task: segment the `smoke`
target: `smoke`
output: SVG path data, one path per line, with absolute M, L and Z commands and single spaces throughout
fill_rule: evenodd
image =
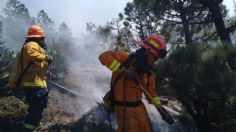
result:
M 105 94 L 110 89 L 110 85 L 111 71 L 100 63 L 98 59 L 99 55 L 103 52 L 107 50 L 109 50 L 109 46 L 112 42 L 112 39 L 108 42 L 104 43 L 100 37 L 100 36 L 94 34 L 90 34 L 90 35 L 79 38 L 76 38 L 76 44 L 72 51 L 74 59 L 70 60 L 68 60 L 69 62 L 69 67 L 70 71 L 68 75 L 67 80 L 75 86 L 74 90 L 84 99 L 78 99 L 79 109 L 80 110 L 74 113 L 75 114 L 80 117 L 81 116 L 93 108 L 97 105 L 97 102 L 102 102 L 102 98 Z
M 85 98 L 81 99 L 78 99 L 78 111 L 72 110 L 68 110 L 66 104 L 64 110 L 70 111 L 79 116 L 84 114 L 95 106 L 96 106 L 96 102 L 101 102 L 102 98 L 109 89 L 110 85 L 109 87 L 111 73 L 106 67 L 101 65 L 98 59 L 99 54 L 106 50 L 110 49 L 111 40 L 104 42 L 102 37 L 98 35 L 93 34 L 89 34 L 89 35 L 74 39 L 77 41 L 73 42 L 76 45 L 71 49 L 65 49 L 67 45 L 65 44 L 64 52 L 71 51 L 70 53 L 64 54 L 67 62 L 68 62 L 69 73 L 66 78 L 66 80 L 70 86 L 69 88 L 76 91 L 80 95 Z M 36 23 L 32 19 L 32 17 L 19 12 L 11 16 L 5 16 L 2 18 L 3 24 L 3 40 L 5 41 L 4 45 L 11 50 L 18 52 L 21 48 L 24 42 L 29 26 Z M 64 43 L 58 40 L 58 32 L 57 27 L 53 27 L 53 31 L 51 28 L 45 29 L 47 36 L 47 41 L 48 45 L 56 44 L 60 49 L 61 43 L 63 47 Z M 0 9 L 5 8 L 7 0 L 0 0 Z M 64 42 L 71 42 L 74 40 L 64 40 Z M 69 39 L 65 35 L 63 39 Z M 27 7 L 28 9 L 33 8 L 31 7 Z M 69 48 L 69 43 L 67 47 Z
M 7 1 L 8 0 L 1 0 L 0 3 L 0 15 L 4 15 L 3 14 L 1 11 L 5 5 Z
M 147 100 L 145 99 L 147 98 L 144 98 L 142 99 L 144 103 L 151 121 L 153 129 L 154 132 L 175 132 L 179 130 L 175 127 L 177 126 L 171 125 L 170 125 L 164 121 L 162 119 L 159 113 L 155 107 L 151 104 L 149 104 Z

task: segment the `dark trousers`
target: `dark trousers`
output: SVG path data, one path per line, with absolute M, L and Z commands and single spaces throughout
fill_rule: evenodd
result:
M 29 106 L 28 110 L 28 114 L 24 122 L 28 124 L 35 125 L 33 126 L 38 126 L 40 121 L 42 118 L 43 109 L 46 108 L 48 100 L 48 92 L 49 92 L 47 88 L 26 88 L 28 89 L 24 89 L 25 95 L 25 99 Z

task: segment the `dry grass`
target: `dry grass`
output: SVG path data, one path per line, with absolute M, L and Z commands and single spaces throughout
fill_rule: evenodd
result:
M 7 131 L 18 131 L 20 129 L 22 122 L 24 118 L 27 113 L 27 105 L 25 105 L 25 104 L 14 97 L 12 96 L 8 97 L 6 97 L 0 98 L 0 131 L 4 132 Z
M 55 124 L 64 125 L 73 122 L 79 118 L 79 117 L 76 116 L 76 111 L 77 111 L 79 107 L 76 100 L 73 98 L 69 98 L 65 96 L 67 95 L 63 95 L 55 90 L 51 90 L 49 96 L 49 100 L 47 108 L 44 111 L 44 115 L 42 121 L 43 126 L 46 125 L 50 126 L 51 125 Z M 6 97 L 0 98 L 0 131 L 18 131 L 21 127 L 22 122 L 27 114 L 27 110 L 28 106 L 11 95 L 10 97 Z M 11 126 L 16 126 L 14 127 Z
M 55 90 L 51 90 L 49 96 L 49 100 L 47 108 L 44 111 L 44 116 L 42 120 L 43 125 L 48 124 L 52 124 L 50 125 L 57 124 L 63 125 L 73 122 L 79 118 L 79 117 L 76 116 L 76 112 L 79 111 L 79 107 L 76 99 L 72 98 L 68 98 L 67 96 L 62 94 Z

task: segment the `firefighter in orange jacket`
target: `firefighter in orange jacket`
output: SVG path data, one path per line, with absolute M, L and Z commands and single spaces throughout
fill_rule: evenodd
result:
M 141 100 L 142 98 L 142 92 L 138 85 L 136 80 L 143 85 L 150 94 L 153 99 L 148 101 L 156 105 L 160 105 L 160 97 L 156 95 L 155 84 L 155 74 L 153 69 L 154 67 L 154 62 L 159 58 L 164 58 L 167 53 L 166 47 L 166 43 L 160 36 L 154 35 L 150 36 L 145 38 L 145 40 L 137 42 L 141 45 L 141 48 L 134 53 L 129 54 L 125 52 L 119 52 L 107 51 L 101 54 L 99 57 L 100 62 L 111 70 L 113 71 L 112 78 L 112 82 L 116 81 L 114 88 L 115 110 L 114 110 L 118 126 L 117 132 L 151 132 L 152 130 L 151 124 L 145 107 Z M 121 77 L 117 80 L 116 79 L 121 73 Z M 129 60 L 129 65 L 127 68 L 127 61 Z M 132 79 L 134 76 L 136 79 Z
M 28 130 L 32 130 L 36 128 L 38 126 L 42 116 L 43 109 L 47 106 L 48 98 L 48 92 L 46 80 L 47 71 L 49 67 L 49 65 L 52 60 L 52 58 L 48 55 L 46 55 L 45 51 L 46 47 L 45 38 L 45 33 L 43 29 L 41 27 L 34 25 L 29 28 L 27 37 L 20 53 L 20 57 L 18 57 L 18 60 L 14 63 L 10 76 L 9 82 L 9 86 L 13 88 L 17 86 L 16 90 L 17 89 L 23 90 L 25 94 L 25 98 L 27 103 L 29 104 L 28 113 L 24 122 L 23 127 Z M 20 78 L 21 79 L 16 79 L 17 75 L 13 73 L 17 72 L 17 68 L 18 70 L 19 68 L 21 72 L 25 71 L 22 69 L 27 69 Z M 19 81 L 17 85 L 16 81 Z

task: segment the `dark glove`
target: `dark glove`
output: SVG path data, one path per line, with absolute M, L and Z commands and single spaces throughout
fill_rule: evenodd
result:
M 130 80 L 138 81 L 138 77 L 134 70 L 130 69 L 122 68 L 122 71 L 121 71 L 125 79 Z
M 5 96 L 12 95 L 12 88 L 11 90 L 8 86 L 4 86 L 6 87 L 0 88 L 0 96 Z
M 46 55 L 46 59 L 49 65 L 50 64 L 54 61 L 53 60 L 52 56 L 48 55 Z
M 44 89 L 39 89 L 41 90 L 37 91 L 36 95 L 38 95 L 36 96 L 40 98 L 43 97 L 47 97 L 49 92 L 50 91 L 46 88 L 42 88 Z

